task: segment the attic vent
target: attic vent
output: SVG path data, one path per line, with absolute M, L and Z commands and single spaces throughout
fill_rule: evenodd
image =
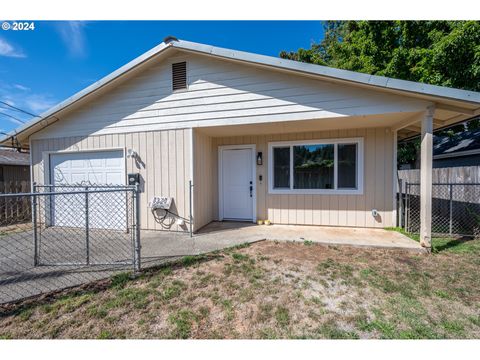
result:
M 175 92 L 175 90 L 186 89 L 187 87 L 186 65 L 186 62 L 179 62 L 181 63 L 176 63 L 172 64 L 172 88 Z

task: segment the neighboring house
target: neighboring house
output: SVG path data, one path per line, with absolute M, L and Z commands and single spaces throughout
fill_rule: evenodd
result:
M 31 151 L 34 181 L 41 183 L 75 183 L 86 180 L 96 183 L 126 184 L 126 173 L 139 173 L 141 178 L 141 227 L 145 229 L 162 229 L 148 209 L 148 201 L 154 196 L 172 196 L 175 210 L 182 216 L 189 218 L 189 181 L 193 181 L 193 214 L 195 231 L 214 220 L 243 220 L 269 219 L 274 223 L 366 227 L 386 227 L 395 225 L 396 141 L 423 129 L 422 173 L 427 177 L 421 192 L 425 202 L 422 224 L 428 223 L 429 196 L 428 175 L 431 170 L 432 129 L 463 120 L 480 112 L 480 93 L 392 79 L 220 48 L 169 38 L 163 43 L 68 99 L 0 141 L 5 144 L 12 136 Z M 128 150 L 136 152 L 136 157 L 125 157 Z M 428 229 L 421 233 L 428 238 Z
M 435 136 L 434 140 L 433 155 L 433 167 L 436 168 L 466 166 L 480 166 L 480 129 L 473 131 L 467 131 L 451 136 L 445 136 L 441 137 Z
M 24 152 L 20 152 L 15 149 L 5 148 L 0 148 L 0 183 L 20 182 L 25 181 L 30 182 L 30 159 L 29 154 Z

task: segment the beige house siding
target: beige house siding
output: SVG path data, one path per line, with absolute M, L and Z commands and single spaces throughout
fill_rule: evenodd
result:
M 214 220 L 214 194 L 218 191 L 216 187 L 217 181 L 214 172 L 216 168 L 213 163 L 214 159 L 211 155 L 212 145 L 212 138 L 194 130 L 194 154 L 193 152 L 194 163 L 194 232 Z
M 394 208 L 393 193 L 393 134 L 389 128 L 370 128 L 364 129 L 340 130 L 254 136 L 220 137 L 212 138 L 211 156 L 213 160 L 213 218 L 218 220 L 218 176 L 216 176 L 218 169 L 218 145 L 255 144 L 257 152 L 263 152 L 263 166 L 257 166 L 257 218 L 262 219 L 270 219 L 273 223 L 282 224 L 291 224 L 366 227 L 384 227 L 393 226 L 393 218 L 392 213 Z M 268 142 L 316 139 L 349 138 L 360 137 L 364 138 L 364 190 L 362 195 L 279 195 L 268 194 Z M 372 217 L 371 212 L 374 208 L 378 210 L 380 215 L 377 219 Z M 263 181 L 259 182 L 259 175 L 263 175 Z
M 126 173 L 137 172 L 141 174 L 140 214 L 140 221 L 142 229 L 161 230 L 165 229 L 154 218 L 148 207 L 148 201 L 154 196 L 166 196 L 174 198 L 173 208 L 180 216 L 188 218 L 189 214 L 189 194 L 188 183 L 190 179 L 191 135 L 191 129 L 173 130 L 104 135 L 81 137 L 68 137 L 56 139 L 31 140 L 31 148 L 33 171 L 33 180 L 39 184 L 44 184 L 48 177 L 48 156 L 49 152 L 98 150 L 111 148 L 134 149 L 139 155 L 137 162 L 133 159 L 126 159 Z M 186 230 L 173 225 L 170 230 Z
M 61 120 L 34 134 L 32 138 L 57 138 L 95 135 L 223 125 L 265 123 L 286 121 L 319 119 L 421 111 L 425 109 L 427 102 L 408 97 L 390 94 L 380 91 L 333 83 L 323 80 L 217 59 L 202 55 L 179 53 L 174 57 L 158 61 L 102 95 L 98 95 L 88 102 L 88 106 L 73 107 L 71 111 L 60 116 Z M 188 90 L 172 92 L 171 77 L 171 63 L 185 60 L 187 64 Z

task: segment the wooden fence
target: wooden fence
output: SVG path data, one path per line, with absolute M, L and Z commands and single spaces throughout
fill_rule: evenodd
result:
M 480 183 L 480 166 L 464 166 L 466 167 L 432 168 L 432 182 L 435 183 Z M 403 183 L 420 183 L 420 169 L 413 169 L 411 170 L 398 170 L 398 179 L 401 179 Z
M 0 182 L 0 226 L 12 225 L 25 222 L 31 220 L 31 198 L 26 196 L 18 197 L 2 197 L 1 194 L 29 193 L 31 189 L 29 181 L 9 181 L 5 182 Z

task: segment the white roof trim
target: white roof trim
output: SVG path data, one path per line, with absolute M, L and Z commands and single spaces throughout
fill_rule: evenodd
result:
M 167 43 L 163 42 L 145 53 L 96 82 L 77 93 L 35 118 L 0 139 L 0 144 L 12 137 L 21 133 L 42 121 L 52 116 L 116 79 L 167 49 L 172 48 L 214 56 L 229 60 L 240 61 L 287 70 L 329 78 L 386 89 L 419 94 L 429 96 L 466 102 L 480 105 L 480 92 L 469 91 L 414 82 L 367 74 L 289 60 L 268 56 L 233 50 L 181 40 L 173 40 Z
M 439 154 L 440 155 L 434 155 L 433 158 L 434 160 L 448 158 L 453 158 L 457 157 L 473 155 L 480 154 L 480 149 L 475 149 L 471 150 L 468 150 L 456 152 Z

